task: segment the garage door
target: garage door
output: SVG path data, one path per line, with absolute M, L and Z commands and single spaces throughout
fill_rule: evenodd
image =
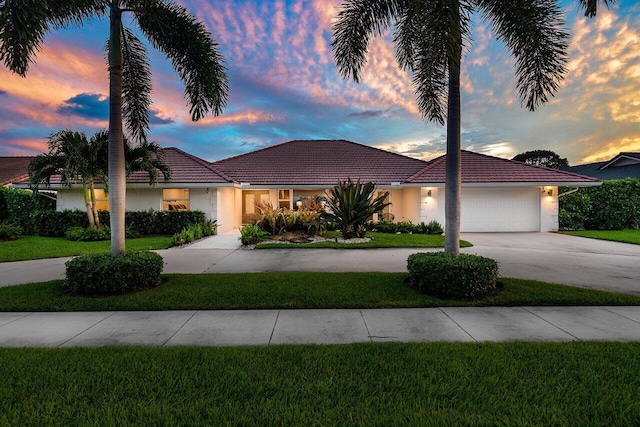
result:
M 540 231 L 540 199 L 539 188 L 533 188 L 511 188 L 507 189 L 487 188 L 466 188 L 462 189 L 461 232 L 513 232 Z

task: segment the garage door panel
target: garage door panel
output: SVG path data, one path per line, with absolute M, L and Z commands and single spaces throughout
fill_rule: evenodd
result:
M 507 189 L 485 188 L 466 188 L 462 190 L 461 232 L 511 232 L 540 231 L 540 197 L 538 188 L 533 188 L 511 188 Z

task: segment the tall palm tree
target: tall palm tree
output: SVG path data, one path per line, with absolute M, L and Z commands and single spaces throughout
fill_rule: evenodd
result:
M 579 0 L 579 4 L 585 11 L 585 16 L 590 17 L 595 17 L 597 13 L 597 8 L 600 2 L 601 1 L 607 8 L 610 4 L 614 4 L 616 0 L 583 0 Z
M 333 50 L 339 74 L 358 82 L 361 78 L 361 71 L 367 60 L 368 45 L 374 36 L 381 36 L 392 27 L 396 59 L 400 68 L 411 71 L 419 109 L 426 120 L 447 124 L 445 201 L 445 250 L 454 255 L 459 255 L 461 175 L 460 151 L 461 125 L 460 96 L 460 70 L 463 51 L 470 42 L 469 24 L 472 12 L 477 11 L 484 20 L 489 21 L 498 39 L 504 42 L 516 60 L 516 82 L 521 102 L 532 111 L 556 91 L 565 71 L 569 36 L 563 29 L 563 16 L 556 0 L 346 0 L 342 5 L 333 28 Z
M 209 113 L 219 115 L 226 103 L 228 88 L 226 71 L 216 43 L 204 25 L 182 6 L 166 0 L 46 0 L 28 1 L 0 0 L 0 58 L 11 71 L 24 77 L 46 34 L 52 30 L 81 24 L 94 17 L 108 17 L 110 21 L 110 33 L 108 41 L 109 101 L 109 148 L 108 171 L 110 186 L 109 199 L 111 214 L 111 254 L 115 255 L 124 251 L 126 173 L 122 123 L 124 118 L 130 135 L 136 140 L 145 141 L 149 127 L 149 113 L 151 82 L 148 56 L 144 45 L 131 30 L 122 25 L 122 14 L 130 13 L 138 27 L 154 47 L 166 54 L 185 86 L 185 93 L 193 121 L 197 120 Z

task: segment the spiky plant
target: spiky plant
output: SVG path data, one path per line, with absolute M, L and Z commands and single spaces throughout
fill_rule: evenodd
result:
M 337 185 L 330 189 L 330 193 L 325 195 L 325 199 L 330 211 L 331 220 L 338 224 L 344 239 L 348 239 L 356 237 L 361 238 L 365 236 L 366 229 L 365 226 L 366 222 L 370 220 L 374 213 L 382 210 L 392 204 L 384 201 L 389 193 L 386 192 L 376 197 L 373 196 L 376 189 L 375 185 L 371 181 L 363 184 L 360 181 L 354 182 L 350 179 L 346 181 L 339 181 Z

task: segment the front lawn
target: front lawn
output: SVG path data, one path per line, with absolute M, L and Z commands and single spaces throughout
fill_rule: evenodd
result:
M 181 347 L 167 348 L 116 347 L 56 349 L 0 349 L 0 425 L 181 425 L 311 426 L 338 425 L 553 425 L 626 426 L 637 425 L 640 418 L 640 343 L 596 342 L 567 343 L 405 343 L 207 348 Z
M 375 232 L 367 232 L 366 236 L 372 239 L 368 242 L 364 243 L 343 243 L 332 241 L 328 241 L 300 244 L 278 243 L 261 243 L 256 246 L 257 249 L 261 249 L 284 248 L 288 249 L 297 248 L 331 248 L 348 249 L 371 248 L 437 248 L 444 247 L 444 236 L 438 235 L 416 234 L 395 234 Z M 340 232 L 335 232 L 325 232 L 321 236 L 331 239 L 342 237 Z M 472 247 L 471 243 L 461 240 L 460 247 Z
M 505 288 L 499 295 L 476 301 L 462 301 L 441 299 L 423 294 L 404 285 L 405 273 L 246 273 L 238 274 L 165 275 L 165 283 L 152 290 L 131 294 L 101 298 L 73 297 L 63 294 L 60 290 L 61 280 L 0 288 L 0 311 L 91 311 L 114 310 L 195 310 L 224 309 L 373 308 L 464 306 L 583 305 L 640 305 L 640 297 L 519 279 L 500 278 L 499 282 Z
M 0 262 L 18 261 L 62 257 L 66 257 L 97 253 L 106 253 L 110 252 L 110 241 L 84 242 L 70 241 L 64 238 L 33 236 L 22 236 L 16 240 L 0 242 Z M 171 247 L 171 237 L 161 236 L 157 237 L 144 237 L 126 240 L 126 250 L 134 250 L 165 249 Z
M 562 231 L 559 233 L 563 234 L 582 237 L 627 243 L 636 244 L 640 244 L 640 229 L 628 229 L 626 230 L 593 230 L 571 231 Z

